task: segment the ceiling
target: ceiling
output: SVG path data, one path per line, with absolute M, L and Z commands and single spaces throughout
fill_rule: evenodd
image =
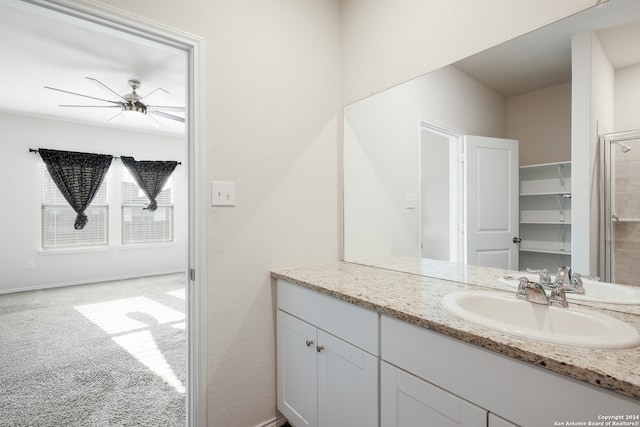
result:
M 116 108 L 64 108 L 59 104 L 94 105 L 109 105 L 102 102 L 46 89 L 48 86 L 96 97 L 114 99 L 85 77 L 90 77 L 98 80 L 120 94 L 131 92 L 127 80 L 136 79 L 142 83 L 138 93 L 144 96 L 159 87 L 170 92 L 152 104 L 185 106 L 187 53 L 169 47 L 49 11 L 14 0 L 0 0 L 0 50 L 3 60 L 0 83 L 0 111 L 150 132 L 184 135 L 184 123 L 160 118 L 161 128 L 146 116 L 128 117 L 120 116 L 110 121 L 118 112 Z M 594 29 L 614 68 L 640 63 L 640 24 L 640 0 L 609 0 L 599 7 L 595 7 L 458 62 L 455 66 L 507 97 L 566 82 L 571 79 L 571 35 Z
M 127 82 L 131 79 L 139 80 L 141 85 L 137 92 L 143 97 L 159 87 L 170 93 L 152 99 L 152 105 L 185 107 L 187 56 L 185 52 L 147 40 L 36 7 L 16 1 L 0 0 L 0 52 L 3 59 L 0 74 L 0 111 L 10 113 L 58 119 L 147 132 L 184 135 L 184 123 L 159 117 L 160 126 L 147 116 L 140 114 L 114 116 L 119 112 L 119 108 L 80 108 L 60 107 L 59 104 L 89 105 L 110 105 L 107 103 L 47 89 L 48 86 L 103 99 L 118 100 L 114 94 L 110 94 L 85 77 L 90 77 L 98 80 L 121 95 L 132 92 Z M 184 117 L 184 113 L 169 112 L 174 115 Z
M 640 63 L 640 0 L 610 0 L 600 6 L 594 7 L 457 62 L 454 66 L 506 97 L 509 97 L 571 81 L 571 37 L 576 34 L 590 31 L 594 31 L 612 65 L 616 69 Z

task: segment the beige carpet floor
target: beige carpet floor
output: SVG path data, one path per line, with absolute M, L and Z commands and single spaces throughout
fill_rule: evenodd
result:
M 183 426 L 185 422 L 185 392 L 186 368 L 184 273 L 0 295 L 0 427 L 38 426 Z

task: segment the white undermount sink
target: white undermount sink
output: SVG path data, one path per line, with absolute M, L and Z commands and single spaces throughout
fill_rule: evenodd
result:
M 640 345 L 640 332 L 634 327 L 620 320 L 596 311 L 570 307 L 566 308 L 537 304 L 518 299 L 515 295 L 498 292 L 468 291 L 445 295 L 440 302 L 448 312 L 472 323 L 508 334 L 524 338 L 568 346 L 597 349 L 621 349 L 630 348 Z
M 636 305 L 640 303 L 640 288 L 636 287 L 616 284 L 607 282 L 603 282 L 582 278 L 585 294 L 570 293 L 566 292 L 567 300 L 585 301 L 616 304 Z M 500 277 L 499 281 L 516 289 L 519 283 L 518 278 L 508 278 Z M 533 282 L 539 282 L 539 277 L 537 274 L 523 273 L 522 276 Z M 556 279 L 552 275 L 552 280 Z

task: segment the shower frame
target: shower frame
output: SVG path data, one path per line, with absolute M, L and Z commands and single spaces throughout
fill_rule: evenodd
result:
M 602 178 L 601 183 L 600 212 L 602 216 L 600 223 L 600 239 L 601 269 L 602 280 L 608 282 L 612 282 L 613 259 L 615 250 L 613 242 L 613 230 L 614 212 L 612 208 L 612 204 L 614 193 L 612 186 L 614 177 L 612 172 L 615 168 L 612 153 L 613 145 L 636 139 L 640 139 L 640 129 L 632 130 L 600 135 L 599 139 L 601 164 L 600 169 Z

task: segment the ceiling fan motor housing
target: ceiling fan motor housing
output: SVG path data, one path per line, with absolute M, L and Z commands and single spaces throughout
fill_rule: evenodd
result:
M 144 114 L 147 114 L 147 109 L 145 105 L 139 102 L 135 101 L 135 102 L 130 101 L 122 104 L 122 111 L 129 111 L 136 112 Z
M 128 81 L 128 85 L 132 88 L 132 92 L 128 94 L 122 96 L 122 98 L 129 102 L 131 104 L 135 103 L 141 99 L 142 98 L 141 96 L 137 94 L 136 89 L 138 89 L 141 85 L 140 81 L 133 79 L 129 80 Z M 125 110 L 128 111 L 138 111 L 136 110 Z M 146 107 L 145 110 L 146 112 Z

